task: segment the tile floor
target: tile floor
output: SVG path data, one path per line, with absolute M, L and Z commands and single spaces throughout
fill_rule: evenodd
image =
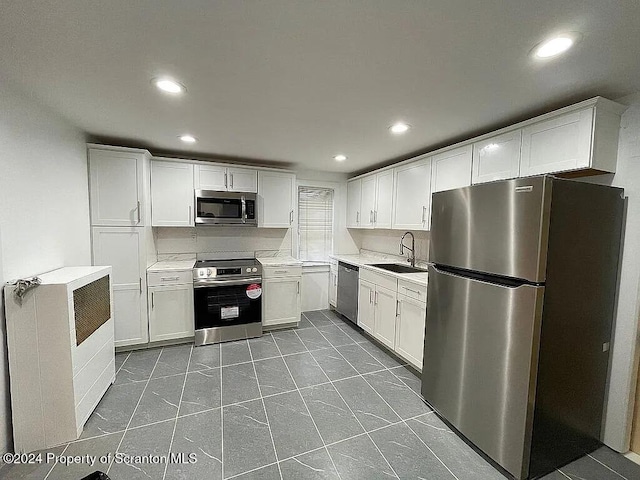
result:
M 196 348 L 189 345 L 167 347 L 117 355 L 117 379 L 87 423 L 81 439 L 45 452 L 64 456 L 93 455 L 99 457 L 93 466 L 82 463 L 70 465 L 51 463 L 0 467 L 0 479 L 78 479 L 98 469 L 107 471 L 112 480 L 161 479 L 355 479 L 417 479 L 500 480 L 505 478 L 444 425 L 419 396 L 420 379 L 409 369 L 331 311 L 304 313 L 299 329 L 266 334 L 261 338 Z M 549 480 L 583 479 L 590 480 L 640 479 L 640 467 L 605 447 L 545 477 Z M 136 456 L 184 454 L 183 462 L 142 463 L 133 457 L 130 462 L 100 461 L 100 456 L 116 452 Z M 189 462 L 189 454 L 195 454 L 196 463 Z

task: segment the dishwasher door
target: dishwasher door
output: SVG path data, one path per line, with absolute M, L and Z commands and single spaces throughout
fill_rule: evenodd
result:
M 339 262 L 338 271 L 337 301 L 336 310 L 352 322 L 357 324 L 358 296 L 359 268 L 345 263 Z

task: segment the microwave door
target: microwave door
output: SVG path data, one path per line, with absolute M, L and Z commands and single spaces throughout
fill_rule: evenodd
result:
M 243 219 L 245 207 L 241 198 L 213 198 L 197 197 L 197 213 L 196 224 L 219 224 L 244 223 Z

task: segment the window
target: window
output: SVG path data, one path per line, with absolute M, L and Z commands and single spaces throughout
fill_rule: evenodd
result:
M 328 260 L 328 255 L 332 253 L 333 235 L 333 189 L 301 186 L 298 189 L 298 259 L 303 260 Z

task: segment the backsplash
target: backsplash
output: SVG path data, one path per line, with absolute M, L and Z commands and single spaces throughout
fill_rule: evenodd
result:
M 387 230 L 377 229 L 375 230 L 360 230 L 359 240 L 361 249 L 384 253 L 392 255 L 400 255 L 400 239 L 405 232 L 400 230 Z M 428 253 L 430 233 L 423 231 L 411 231 L 415 236 L 416 259 L 419 261 L 428 261 Z M 405 245 L 410 245 L 410 237 L 405 238 Z M 405 250 L 404 259 L 411 253 Z
M 212 227 L 178 228 L 167 227 L 169 228 L 154 228 L 155 243 L 159 259 L 179 258 L 186 255 L 193 257 L 199 253 L 215 253 L 252 252 L 259 256 L 290 255 L 292 246 L 291 239 L 291 229 L 268 229 L 245 227 Z

